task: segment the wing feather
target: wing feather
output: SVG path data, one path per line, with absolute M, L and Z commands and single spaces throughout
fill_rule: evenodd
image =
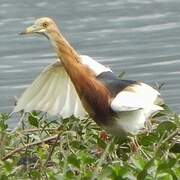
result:
M 30 112 L 34 110 L 38 110 L 46 112 L 52 115 L 59 115 L 64 118 L 73 115 L 80 118 L 86 116 L 86 112 L 83 107 L 74 87 L 62 64 L 58 60 L 58 62 L 52 64 L 45 68 L 43 71 L 24 92 L 18 101 L 16 106 L 12 112 L 17 112 L 23 110 L 26 112 Z M 111 71 L 110 69 L 102 65 L 91 58 L 85 55 L 81 55 L 81 59 L 82 63 L 90 68 L 97 75 L 105 71 Z
M 13 112 L 17 112 L 21 110 L 23 110 L 26 112 L 30 112 L 34 110 L 38 110 L 49 113 L 49 114 L 54 115 L 59 115 L 63 117 L 64 118 L 73 115 L 80 118 L 85 117 L 87 113 L 86 112 L 83 107 L 74 87 L 71 81 L 64 68 L 59 61 L 46 68 L 25 91 L 22 95 L 18 101 L 16 106 L 13 111 Z
M 155 102 L 159 95 L 160 95 L 159 92 L 154 89 L 146 84 L 142 83 L 139 84 L 136 84 L 129 87 L 118 93 L 111 103 L 111 107 L 115 112 L 128 111 L 132 111 L 140 109 L 144 109 L 144 111 L 145 115 L 150 116 L 150 114 L 163 109 L 159 106 L 154 104 L 156 103 Z

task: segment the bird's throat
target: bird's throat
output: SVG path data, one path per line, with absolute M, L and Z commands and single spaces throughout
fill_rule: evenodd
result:
M 91 79 L 95 77 L 95 75 L 91 70 L 81 63 L 81 59 L 79 55 L 76 51 L 68 42 L 60 32 L 55 32 L 51 34 L 51 38 L 50 38 L 59 58 L 64 66 L 64 67 L 75 87 L 79 94 L 80 90 L 81 92 L 82 87 L 81 83 L 82 81 L 85 83 Z

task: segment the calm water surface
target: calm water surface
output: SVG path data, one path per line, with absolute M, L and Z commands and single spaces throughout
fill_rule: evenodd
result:
M 166 102 L 176 111 L 180 112 L 180 0 L 115 0 L 111 1 L 107 0 L 81 0 L 77 1 L 73 0 L 54 0 L 50 1 L 46 0 L 32 0 L 28 1 L 20 0 L 1 0 L 0 5 L 0 112 L 9 112 L 12 110 L 15 96 L 19 97 L 23 91 L 41 71 L 44 67 L 55 60 L 56 56 L 49 42 L 45 38 L 29 37 L 24 37 L 17 35 L 26 27 L 32 24 L 37 17 L 48 16 L 53 17 L 60 26 L 64 34 L 76 49 L 82 54 L 86 54 L 91 56 L 100 62 L 108 66 L 118 74 L 125 70 L 125 79 L 141 80 L 151 85 L 158 83 L 166 83 L 161 92 Z

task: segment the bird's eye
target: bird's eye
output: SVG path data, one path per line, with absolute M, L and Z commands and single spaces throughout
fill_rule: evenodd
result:
M 43 23 L 43 27 L 47 28 L 48 24 L 49 23 Z

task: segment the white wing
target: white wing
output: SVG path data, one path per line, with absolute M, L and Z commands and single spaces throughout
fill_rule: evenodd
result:
M 27 88 L 18 101 L 16 106 L 12 112 L 17 112 L 23 110 L 26 112 L 30 112 L 34 110 L 39 110 L 45 112 L 47 112 L 52 115 L 59 115 L 64 118 L 68 117 L 73 115 L 79 118 L 83 118 L 87 114 L 83 107 L 74 87 L 69 77 L 61 63 L 59 61 L 46 67 L 44 71 L 35 79 L 31 85 Z M 93 59 L 87 56 L 83 55 L 81 58 L 82 63 L 88 66 L 92 70 L 94 71 L 96 75 L 97 75 L 104 71 L 110 71 L 110 69 L 93 60 Z
M 112 73 L 111 69 L 101 64 L 94 60 L 90 57 L 86 55 L 81 55 L 80 58 L 81 56 L 81 60 L 82 64 L 84 64 L 88 66 L 96 75 L 96 76 L 102 73 L 103 72 L 111 71 Z
M 160 95 L 158 91 L 157 91 L 151 87 L 143 83 L 142 83 L 131 86 L 132 90 L 133 91 L 128 90 L 128 89 L 121 92 L 117 94 L 117 95 L 113 100 L 111 103 L 111 107 L 114 111 L 118 112 L 125 111 L 132 111 L 140 109 L 144 109 L 144 112 L 146 116 L 149 116 L 157 111 L 161 110 L 163 109 L 159 106 L 155 104 L 155 102 L 158 96 Z
M 86 112 L 83 107 L 74 87 L 64 68 L 63 67 L 60 62 L 56 62 L 45 69 L 25 91 L 18 101 L 16 107 L 15 107 L 13 112 L 17 112 L 21 110 L 23 110 L 26 112 L 30 112 L 34 110 L 38 110 L 42 111 L 47 112 L 52 115 L 59 115 L 65 118 L 70 116 L 73 115 L 77 117 L 82 117 L 86 115 Z

